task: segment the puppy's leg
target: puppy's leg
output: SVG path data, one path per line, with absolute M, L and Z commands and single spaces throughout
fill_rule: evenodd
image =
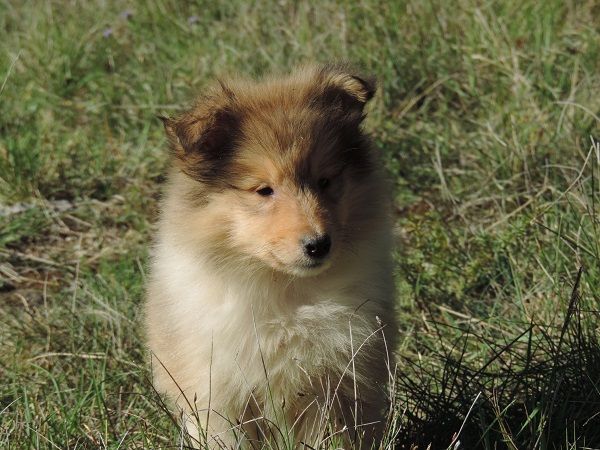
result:
M 189 414 L 184 413 L 183 423 L 194 448 L 203 449 L 207 447 L 213 450 L 221 449 L 246 448 L 246 446 L 241 444 L 249 442 L 246 431 L 240 423 L 233 423 L 214 411 L 208 416 L 206 412 Z

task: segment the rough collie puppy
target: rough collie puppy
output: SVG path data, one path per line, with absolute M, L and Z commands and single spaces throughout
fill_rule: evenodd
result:
M 377 157 L 362 129 L 365 105 L 374 93 L 373 81 L 350 74 L 342 66 L 303 68 L 286 77 L 272 77 L 259 82 L 238 80 L 218 84 L 181 116 L 163 119 L 173 154 L 173 165 L 163 202 L 146 303 L 146 330 L 153 361 L 154 383 L 184 413 L 187 430 L 200 444 L 215 448 L 276 446 L 320 448 L 333 444 L 366 448 L 381 438 L 389 396 L 386 385 L 393 370 L 392 347 L 396 330 L 393 318 L 393 287 L 391 263 L 390 199 Z

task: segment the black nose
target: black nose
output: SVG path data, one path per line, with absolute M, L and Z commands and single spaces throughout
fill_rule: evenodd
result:
M 331 240 L 329 235 L 325 234 L 325 235 L 306 237 L 303 239 L 302 243 L 304 247 L 305 254 L 310 257 L 316 259 L 320 259 L 326 256 L 329 252 L 331 245 Z

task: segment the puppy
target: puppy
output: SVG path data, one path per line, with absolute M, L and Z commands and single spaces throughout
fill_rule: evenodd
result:
M 239 80 L 219 84 L 198 100 L 194 107 L 177 117 L 163 119 L 174 160 L 165 193 L 152 260 L 145 310 L 147 340 L 152 356 L 155 387 L 170 398 L 176 408 L 182 411 L 187 429 L 198 445 L 213 448 L 260 448 L 261 444 L 316 448 L 339 445 L 367 448 L 381 439 L 389 397 L 387 385 L 394 370 L 392 351 L 395 335 L 391 249 L 390 197 L 377 156 L 363 130 L 364 108 L 375 92 L 374 81 L 356 76 L 339 66 L 303 68 L 286 77 L 272 77 L 259 82 Z

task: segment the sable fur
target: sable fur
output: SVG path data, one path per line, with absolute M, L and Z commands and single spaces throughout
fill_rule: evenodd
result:
M 377 157 L 361 127 L 366 102 L 374 95 L 374 81 L 353 75 L 341 66 L 303 68 L 286 77 L 272 77 L 259 82 L 238 80 L 220 83 L 199 99 L 194 107 L 178 117 L 163 119 L 174 159 L 165 194 L 151 266 L 145 310 L 147 340 L 153 358 L 154 384 L 184 412 L 189 433 L 212 447 L 250 446 L 253 441 L 292 440 L 320 448 L 332 433 L 357 446 L 361 439 L 367 443 L 381 436 L 388 393 L 386 385 L 393 366 L 392 349 L 396 331 L 393 315 L 393 287 L 390 251 L 392 244 L 388 192 Z M 317 266 L 303 254 L 302 237 L 329 234 L 333 245 L 326 260 Z M 273 195 L 262 196 L 258 192 L 269 186 Z

